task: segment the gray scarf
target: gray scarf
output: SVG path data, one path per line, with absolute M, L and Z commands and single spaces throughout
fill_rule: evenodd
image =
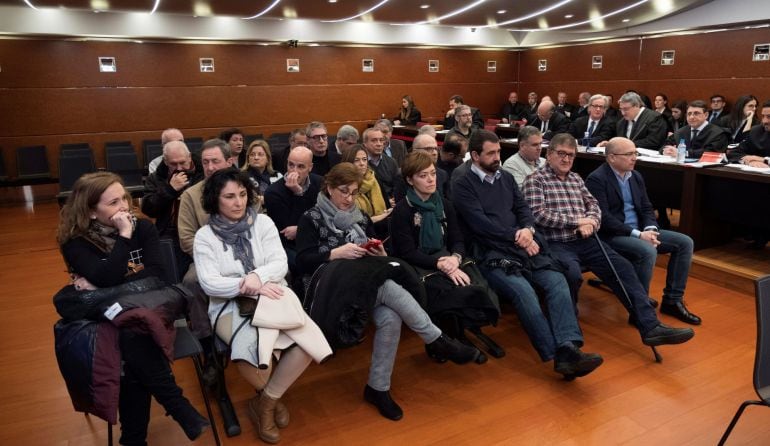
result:
M 217 214 L 211 216 L 208 223 L 214 233 L 223 243 L 224 251 L 228 251 L 228 246 L 232 247 L 234 259 L 240 261 L 244 268 L 244 272 L 247 273 L 255 269 L 253 251 L 250 240 L 251 236 L 251 228 L 256 218 L 256 213 L 251 206 L 247 207 L 245 216 L 237 222 L 233 223 L 229 221 Z
M 322 191 L 318 196 L 317 201 L 317 206 L 320 211 L 325 224 L 328 229 L 340 237 L 344 237 L 346 241 L 358 244 L 364 244 L 368 239 L 361 225 L 365 223 L 366 219 L 355 204 L 349 211 L 343 211 L 337 208 Z

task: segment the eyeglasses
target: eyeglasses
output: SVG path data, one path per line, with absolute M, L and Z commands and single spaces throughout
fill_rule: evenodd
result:
M 629 105 L 620 105 L 619 108 L 620 111 L 627 111 L 631 110 L 631 109 L 636 107 L 637 106 Z
M 438 147 L 434 146 L 431 146 L 427 147 L 415 148 L 415 150 L 422 150 L 430 152 L 434 152 L 438 151 Z
M 561 159 L 573 159 L 577 156 L 575 152 L 567 152 L 559 150 L 554 153 Z
M 724 100 L 722 99 L 712 99 L 711 102 L 713 103 L 717 103 L 724 102 Z
M 386 138 L 369 138 L 368 141 L 371 142 L 376 142 L 374 143 L 380 142 L 384 143 L 386 140 Z
M 360 193 L 358 189 L 351 191 L 350 191 L 345 188 L 339 187 L 335 189 L 345 198 L 352 197 L 357 197 Z
M 461 118 L 465 117 L 469 117 L 473 115 L 469 113 L 464 113 L 462 114 L 458 114 L 457 116 Z
M 604 108 L 604 105 L 595 104 L 591 104 L 590 106 L 591 108 L 602 109 Z
M 628 157 L 636 157 L 640 156 L 640 153 L 635 151 L 631 152 L 623 153 L 612 153 L 612 155 Z
M 321 134 L 317 135 L 313 135 L 308 137 L 311 138 L 316 142 L 324 140 L 322 141 L 324 141 L 328 139 L 328 135 L 326 134 Z

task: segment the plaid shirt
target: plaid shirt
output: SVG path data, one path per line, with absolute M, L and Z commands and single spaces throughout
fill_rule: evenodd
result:
M 580 176 L 574 172 L 570 172 L 564 182 L 559 178 L 550 166 L 547 164 L 527 177 L 523 186 L 523 192 L 535 218 L 538 231 L 541 231 L 547 240 L 563 242 L 576 240 L 580 237 L 576 233 L 578 219 L 588 217 L 596 220 L 597 226 L 601 220 L 601 211 L 597 201 L 589 192 Z

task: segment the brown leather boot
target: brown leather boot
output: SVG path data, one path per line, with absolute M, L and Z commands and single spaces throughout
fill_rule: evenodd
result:
M 290 417 L 289 412 L 286 406 L 278 399 L 275 406 L 275 424 L 280 428 L 285 428 L 289 425 Z
M 280 433 L 275 423 L 275 408 L 277 400 L 271 398 L 264 393 L 248 401 L 248 414 L 251 421 L 256 428 L 260 439 L 271 444 L 277 444 L 280 440 Z

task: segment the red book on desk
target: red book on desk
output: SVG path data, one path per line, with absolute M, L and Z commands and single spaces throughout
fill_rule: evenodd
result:
M 720 152 L 704 152 L 698 162 L 701 163 L 719 163 L 723 162 L 725 158 L 725 154 Z

